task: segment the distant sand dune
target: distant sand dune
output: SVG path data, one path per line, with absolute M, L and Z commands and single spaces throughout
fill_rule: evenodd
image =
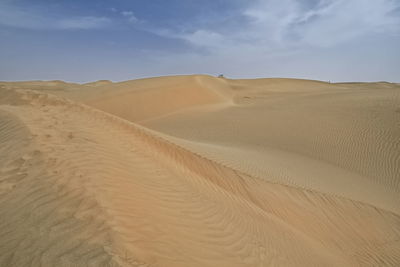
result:
M 106 85 L 102 87 L 97 87 L 91 90 L 81 90 L 81 93 L 74 95 L 76 99 L 96 108 L 107 111 L 120 117 L 133 121 L 141 120 L 163 115 L 187 108 L 201 105 L 222 103 L 228 101 L 226 94 L 230 92 L 223 86 L 226 86 L 223 80 L 217 80 L 208 77 L 188 76 L 180 77 L 164 77 L 138 80 L 116 83 L 111 86 Z
M 396 266 L 400 264 L 400 214 L 397 208 L 399 184 L 399 115 L 395 111 L 400 105 L 398 97 L 399 88 L 393 85 L 331 85 L 313 81 L 277 79 L 255 81 L 218 79 L 205 76 L 159 78 L 118 83 L 104 83 L 84 85 L 55 83 L 29 90 L 29 83 L 0 83 L 0 224 L 0 266 L 306 266 Z

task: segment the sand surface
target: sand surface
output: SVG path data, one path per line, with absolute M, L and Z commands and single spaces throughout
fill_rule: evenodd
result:
M 114 83 L 105 80 L 86 84 L 67 83 L 60 81 L 0 82 L 0 266 L 164 266 L 168 267 L 207 266 L 400 266 L 400 85 L 391 83 L 351 83 L 333 84 L 316 81 L 287 79 L 234 80 L 198 75 L 153 78 Z

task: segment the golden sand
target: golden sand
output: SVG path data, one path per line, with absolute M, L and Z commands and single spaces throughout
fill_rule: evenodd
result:
M 86 84 L 73 84 L 60 81 L 0 83 L 0 266 L 163 266 L 174 267 L 199 266 L 400 266 L 400 85 L 388 83 L 353 83 L 333 84 L 316 81 L 288 79 L 233 80 L 197 75 L 153 78 L 116 83 L 102 81 Z

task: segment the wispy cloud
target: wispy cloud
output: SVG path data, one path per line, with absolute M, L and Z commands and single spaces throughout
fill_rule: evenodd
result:
M 21 28 L 40 30 L 40 29 L 67 30 L 82 29 L 82 30 L 102 28 L 109 26 L 111 23 L 111 19 L 106 17 L 86 16 L 77 16 L 69 17 L 48 15 L 43 11 L 30 9 L 26 9 L 22 7 L 18 7 L 5 3 L 0 3 L 0 25 L 12 27 Z
M 238 47 L 242 45 L 259 46 L 266 48 L 282 48 L 305 45 L 318 46 L 332 46 L 364 35 L 376 33 L 395 33 L 400 31 L 400 15 L 393 12 L 400 7 L 400 2 L 393 0 L 376 0 L 372 1 L 356 0 L 325 0 L 313 1 L 312 5 L 310 1 L 288 0 L 259 0 L 247 6 L 236 17 L 242 20 L 241 27 L 236 24 L 232 26 L 229 21 L 225 24 L 217 25 L 213 28 L 198 28 L 193 30 L 192 24 L 189 31 L 177 32 L 170 36 L 181 38 L 194 45 L 211 49 L 216 49 L 230 45 Z
M 359 78 L 366 80 L 376 77 L 394 77 L 393 73 L 399 73 L 393 66 L 397 66 L 398 52 L 392 53 L 397 44 L 387 43 L 387 40 L 400 40 L 400 0 L 376 0 L 372 1 L 358 0 L 263 0 L 247 1 L 243 0 L 244 5 L 224 17 L 220 17 L 204 13 L 192 20 L 168 28 L 162 27 L 146 29 L 153 33 L 164 37 L 182 40 L 193 49 L 189 52 L 172 55 L 168 54 L 163 57 L 158 56 L 158 63 L 168 69 L 177 69 L 193 72 L 218 73 L 223 72 L 228 75 L 255 77 L 271 75 L 310 78 L 350 80 Z M 385 49 L 391 53 L 390 57 L 385 55 Z M 382 67 L 377 69 L 373 67 L 374 63 Z
M 127 18 L 129 22 L 134 23 L 139 22 L 139 20 L 134 14 L 132 11 L 123 11 L 122 10 L 121 15 Z
M 400 0 L 219 0 L 189 1 L 185 0 L 163 1 L 133 1 L 129 0 L 115 1 L 100 0 L 96 1 L 46 0 L 0 0 L 0 34 L 6 37 L 0 40 L 0 55 L 3 65 L 18 65 L 19 71 L 8 71 L 9 75 L 20 75 L 22 68 L 27 73 L 38 73 L 36 69 L 29 67 L 29 58 L 33 57 L 39 62 L 45 60 L 52 63 L 42 64 L 44 73 L 52 73 L 56 64 L 55 58 L 62 58 L 70 64 L 61 64 L 81 78 L 96 72 L 106 74 L 114 68 L 117 79 L 136 77 L 183 73 L 222 73 L 231 77 L 263 77 L 267 76 L 296 77 L 337 80 L 387 80 L 398 81 L 400 66 Z M 56 30 L 60 33 L 53 36 L 46 33 L 25 34 L 23 48 L 20 41 L 22 32 L 17 28 L 36 30 Z M 30 41 L 35 45 L 44 35 L 47 39 L 45 46 L 36 47 L 35 53 L 24 52 Z M 94 31 L 87 35 L 74 34 L 76 30 L 90 31 L 92 29 L 110 29 L 109 35 L 99 31 Z M 90 51 L 80 49 L 92 39 Z M 111 68 L 109 64 L 98 64 L 103 61 L 114 62 Z M 83 60 L 92 68 L 81 67 Z M 62 43 L 58 37 L 65 35 L 63 39 Z M 7 76 L 2 72 L 0 78 Z M 99 60 L 98 53 L 103 54 Z M 13 54 L 15 58 L 6 55 Z
M 123 11 L 120 13 L 124 16 L 128 17 L 133 16 L 133 12 L 131 11 Z

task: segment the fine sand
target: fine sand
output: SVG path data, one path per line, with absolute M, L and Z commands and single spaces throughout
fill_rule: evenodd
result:
M 400 266 L 400 85 L 391 83 L 350 83 L 332 84 L 318 81 L 286 79 L 233 80 L 202 75 L 152 78 L 115 83 L 106 80 L 81 85 L 59 81 L 0 82 L 0 266 L 145 266 L 188 267 L 219 266 L 224 267 L 247 266 Z

